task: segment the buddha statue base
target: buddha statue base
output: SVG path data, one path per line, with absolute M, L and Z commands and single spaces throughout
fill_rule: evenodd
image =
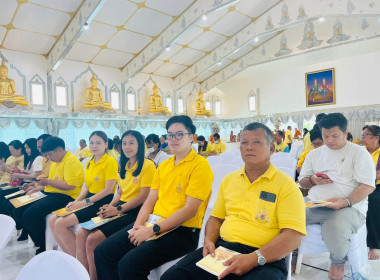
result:
M 196 114 L 196 117 L 205 117 L 209 118 L 210 117 L 214 115 L 210 112 L 212 111 L 205 111 L 199 112 L 199 110 Z
M 13 107 L 18 106 L 29 107 L 29 103 L 27 101 L 17 100 L 3 100 L 5 101 L 0 101 L 0 105 L 3 105 L 8 108 L 15 108 Z
M 171 113 L 171 112 L 164 108 L 161 109 L 163 110 L 157 109 L 153 111 L 151 110 L 149 114 L 150 115 L 170 115 Z
M 115 112 L 113 108 L 107 105 L 85 105 L 84 109 L 87 110 L 91 110 L 96 111 L 94 110 L 101 112 L 101 113 L 108 112 Z

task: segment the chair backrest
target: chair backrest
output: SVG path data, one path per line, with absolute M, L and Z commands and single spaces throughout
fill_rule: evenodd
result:
M 244 162 L 240 156 L 238 157 L 233 158 L 229 163 L 230 163 L 230 164 L 238 166 L 240 168 L 242 168 L 244 164 Z
M 60 251 L 53 251 L 46 251 L 34 257 L 26 264 L 18 275 L 16 280 L 65 280 L 69 279 L 82 280 L 88 280 L 90 279 L 87 271 L 78 260 L 71 256 L 67 254 Z
M 208 163 L 209 161 L 210 166 L 216 165 L 221 163 L 222 158 L 219 156 L 208 156 L 207 159 Z
M 302 146 L 298 146 L 295 153 L 294 158 L 298 159 L 299 154 L 303 151 L 304 147 Z
M 281 157 L 271 158 L 271 160 L 270 160 L 276 168 L 285 167 L 292 169 L 295 169 L 297 165 L 297 161 L 296 159 L 289 156 L 290 157 Z
M 85 172 L 86 170 L 87 162 L 92 159 L 90 158 L 92 157 L 87 157 L 89 158 L 86 158 L 82 160 L 82 164 L 84 169 Z
M 0 223 L 1 227 L 0 234 L 0 254 L 9 241 L 11 237 L 12 233 L 15 228 L 15 221 L 10 217 L 9 216 L 0 214 Z
M 222 153 L 219 155 L 221 158 L 222 163 L 227 164 L 229 164 L 230 161 L 238 156 L 235 152 L 229 151 L 225 151 L 227 152 Z
M 271 159 L 280 158 L 286 158 L 291 157 L 290 153 L 282 152 L 279 152 L 272 154 Z
M 294 168 L 290 168 L 281 166 L 276 169 L 278 169 L 290 176 L 294 181 L 295 179 L 296 169 Z

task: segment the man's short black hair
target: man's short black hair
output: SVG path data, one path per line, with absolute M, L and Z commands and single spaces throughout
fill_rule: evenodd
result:
M 345 116 L 341 113 L 330 113 L 322 118 L 318 124 L 319 124 L 320 128 L 330 129 L 336 126 L 343 132 L 344 132 L 347 130 L 348 122 Z
M 279 130 L 276 132 L 283 138 L 284 138 L 284 134 L 283 131 Z
M 321 113 L 317 115 L 316 118 L 316 123 L 319 123 L 323 118 L 324 117 L 328 114 L 325 113 Z
M 48 138 L 53 137 L 49 134 L 44 134 L 40 135 L 37 139 L 37 141 L 38 141 L 42 139 L 43 141 L 43 142 Z
M 45 153 L 56 150 L 58 148 L 63 148 L 61 149 L 65 150 L 65 144 L 64 140 L 58 137 L 54 137 L 54 136 L 47 138 L 45 142 L 44 140 L 42 147 L 41 148 L 41 152 L 44 153 Z
M 310 132 L 310 140 L 311 142 L 319 138 L 320 139 L 323 141 L 321 130 L 318 128 L 313 128 Z
M 162 148 L 161 147 L 161 143 L 159 138 L 158 135 L 154 134 L 149 134 L 145 139 L 145 143 L 148 144 L 152 143 L 154 144 L 158 144 L 158 149 Z
M 191 118 L 185 115 L 176 115 L 178 116 L 174 116 L 169 119 L 166 124 L 166 131 L 172 124 L 176 123 L 180 123 L 183 124 L 188 132 L 188 133 L 193 134 L 195 134 L 196 130 L 196 127 L 195 127 Z
M 261 129 L 264 130 L 266 140 L 267 140 L 268 145 L 272 144 L 273 142 L 273 136 L 271 130 L 265 125 L 261 123 L 255 122 L 246 125 L 243 129 L 241 137 L 244 133 L 244 131 L 252 131 Z M 242 139 L 243 137 L 239 138 Z
M 213 136 L 213 138 L 220 139 L 220 135 L 217 133 L 216 132 Z

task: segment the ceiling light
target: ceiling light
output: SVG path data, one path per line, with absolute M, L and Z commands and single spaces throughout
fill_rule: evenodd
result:
M 207 14 L 203 14 L 202 16 L 202 20 L 204 20 L 204 21 L 208 19 Z
M 170 51 L 170 46 L 168 46 L 164 49 L 167 51 Z
M 259 41 L 259 37 L 255 37 L 254 41 L 257 42 Z
M 322 22 L 326 19 L 323 17 L 321 17 L 318 19 L 320 23 L 321 22 Z
M 222 63 L 222 61 L 220 61 L 216 64 L 221 65 Z
M 87 30 L 89 29 L 89 27 L 88 23 L 85 23 L 84 25 L 84 29 Z

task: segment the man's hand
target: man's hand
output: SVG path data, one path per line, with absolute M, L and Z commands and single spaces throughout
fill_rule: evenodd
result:
M 19 188 L 22 190 L 26 190 L 26 191 L 31 188 L 34 188 L 35 183 L 33 182 L 29 183 L 25 183 Z
M 105 205 L 101 207 L 99 212 L 96 214 L 99 216 L 103 219 L 110 217 L 115 216 L 119 214 L 119 212 L 115 206 L 107 205 Z
M 218 278 L 219 279 L 221 279 L 231 273 L 240 276 L 248 272 L 257 266 L 257 256 L 254 252 L 250 254 L 242 254 L 234 256 L 230 259 L 223 263 L 223 265 L 228 266 Z
M 39 180 L 38 185 L 42 186 L 46 186 L 50 184 L 49 182 L 50 180 L 46 178 L 42 178 L 40 179 Z
M 319 177 L 315 175 L 313 175 L 312 177 L 311 175 L 311 180 L 313 184 L 318 185 L 328 184 L 332 183 L 332 180 L 328 178 L 326 179 L 321 178 L 323 177 Z
M 82 200 L 83 201 L 77 201 L 71 202 L 66 206 L 66 210 L 68 211 L 72 211 L 83 207 L 87 205 L 87 203 L 86 202 Z
M 132 231 L 131 232 L 128 238 L 129 238 L 131 243 L 135 246 L 139 246 L 139 245 L 155 235 L 152 229 L 152 227 L 144 227 L 146 226 L 135 229 Z
M 344 208 L 348 206 L 348 204 L 346 200 L 341 198 L 333 198 L 325 200 L 328 201 L 333 202 L 332 204 L 328 205 L 325 206 L 327 207 L 336 210 L 338 210 Z
M 203 247 L 203 257 L 205 257 L 209 254 L 213 257 L 215 257 L 215 244 L 212 242 L 205 242 L 204 246 Z

